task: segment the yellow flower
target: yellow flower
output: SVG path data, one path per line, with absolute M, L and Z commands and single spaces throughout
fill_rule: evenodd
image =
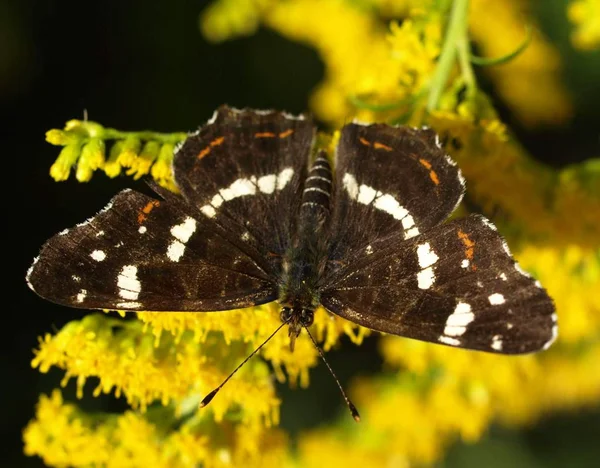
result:
M 572 116 L 572 108 L 569 95 L 559 76 L 561 65 L 558 52 L 534 25 L 533 39 L 524 52 L 506 64 L 490 67 L 486 69 L 495 87 L 519 120 L 527 126 L 562 123 Z M 515 0 L 472 0 L 470 4 L 470 16 L 469 27 L 474 41 L 485 57 L 498 57 L 513 51 L 526 37 L 526 24 L 534 24 L 534 19 L 525 10 L 522 2 Z
M 215 42 L 226 40 L 234 37 L 253 34 L 257 29 L 263 12 L 271 6 L 276 1 L 272 0 L 218 0 L 211 3 L 202 13 L 200 24 L 203 35 L 208 39 Z
M 572 41 L 575 46 L 580 49 L 587 50 L 597 49 L 600 45 L 600 1 L 596 0 L 573 0 L 568 7 L 568 16 L 571 21 L 577 27 L 572 34 Z
M 600 233 L 600 197 L 581 189 L 581 184 L 561 183 L 555 171 L 531 159 L 514 139 L 510 138 L 504 126 L 496 120 L 476 120 L 471 117 L 459 116 L 451 112 L 434 112 L 427 122 L 446 139 L 454 141 L 459 145 L 449 145 L 450 154 L 458 162 L 467 181 L 467 188 L 471 197 L 481 206 L 484 212 L 491 213 L 501 207 L 506 226 L 515 234 L 524 235 L 546 242 L 565 244 L 569 242 L 592 247 L 597 246 Z
M 281 466 L 287 452 L 287 440 L 279 431 L 237 422 L 218 427 L 204 421 L 192 418 L 173 430 L 167 426 L 173 422 L 166 414 L 156 415 L 154 423 L 149 412 L 147 416 L 129 410 L 121 415 L 83 415 L 75 405 L 64 403 L 59 391 L 55 390 L 50 398 L 42 395 L 38 404 L 35 418 L 24 430 L 25 453 L 30 456 L 38 454 L 49 466 L 72 466 L 76 467 L 103 466 L 108 468 L 127 467 L 149 467 L 166 468 L 207 466 L 212 467 L 237 466 L 276 467 Z

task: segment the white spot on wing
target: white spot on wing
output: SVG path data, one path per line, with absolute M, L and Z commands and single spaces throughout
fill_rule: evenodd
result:
M 250 239 L 250 235 L 248 231 L 244 232 L 241 236 L 241 239 L 244 241 L 248 241 Z
M 344 175 L 343 181 L 344 187 L 348 193 L 348 194 L 351 199 L 356 199 L 358 195 L 358 185 L 356 180 L 354 176 L 348 173 Z
M 373 188 L 363 184 L 359 189 L 357 201 L 360 203 L 367 205 L 371 204 L 375 198 L 379 193 Z
M 249 179 L 242 178 L 237 180 L 233 182 L 227 191 L 227 193 L 230 198 L 225 197 L 222 192 L 220 192 L 224 199 L 228 200 L 239 197 L 249 195 L 254 195 L 256 192 L 256 187 L 254 183 Z
M 136 309 L 141 307 L 143 305 L 139 302 L 135 302 L 134 301 L 130 302 L 122 302 L 117 304 L 117 307 L 125 309 Z
M 210 205 L 204 205 L 200 210 L 203 214 L 210 218 L 212 218 L 216 216 L 216 210 Z
M 66 229 L 62 230 L 62 231 L 57 234 L 61 236 L 62 236 L 66 235 L 69 231 L 69 229 Z
M 178 262 L 183 255 L 185 250 L 185 245 L 178 240 L 174 240 L 169 246 L 167 250 L 167 255 L 170 260 L 174 262 Z
M 464 269 L 466 269 L 468 268 L 470 263 L 469 259 L 463 259 L 461 263 L 461 267 Z
M 100 250 L 94 250 L 90 255 L 94 260 L 99 262 L 103 261 L 106 257 L 106 255 L 104 251 Z
M 405 237 L 407 239 L 409 239 L 418 235 L 419 235 L 420 232 L 419 232 L 418 228 L 414 227 L 415 228 L 412 228 L 407 231 L 406 230 Z
M 373 253 L 373 249 L 371 245 L 368 245 L 365 250 L 365 252 L 367 255 L 371 255 Z
M 101 230 L 96 233 L 96 237 L 100 237 L 104 235 L 104 231 L 102 230 Z
M 452 314 L 448 317 L 445 325 L 444 334 L 450 336 L 461 336 L 466 331 L 466 327 L 473 321 L 475 317 L 472 311 L 470 304 L 462 302 L 458 302 Z
M 223 198 L 218 192 L 212 199 L 210 203 L 214 208 L 216 208 L 220 207 L 225 200 Z
M 419 266 L 422 268 L 428 267 L 436 263 L 439 258 L 431 248 L 430 243 L 424 243 L 417 246 L 417 251 Z
M 270 194 L 276 189 L 281 190 L 292 180 L 294 173 L 293 168 L 285 168 L 277 175 L 267 175 L 257 179 L 253 176 L 249 178 L 241 178 L 234 181 L 229 187 L 221 189 L 212 199 L 210 203 L 201 207 L 200 210 L 205 216 L 212 218 L 216 216 L 216 211 L 223 203 L 239 197 L 256 194 L 258 188 L 259 191 Z
M 120 289 L 119 296 L 126 299 L 136 300 L 138 297 L 141 290 L 141 284 L 137 277 L 137 267 L 133 265 L 125 265 L 122 269 L 117 278 L 117 285 Z
M 507 276 L 503 271 L 499 276 L 503 281 L 507 281 Z
M 460 340 L 446 336 L 441 335 L 438 339 L 439 342 L 454 346 L 458 346 L 461 344 Z
M 274 193 L 277 181 L 277 175 L 271 174 L 272 175 L 267 175 L 259 178 L 257 182 L 260 191 L 264 193 L 269 194 Z
M 85 298 L 87 295 L 87 290 L 83 289 L 82 288 L 78 294 L 77 293 L 76 301 L 79 303 L 83 302 Z
M 81 278 L 80 277 L 76 275 L 72 275 L 72 280 L 76 282 L 80 282 Z
M 138 231 L 140 234 L 144 234 L 147 230 L 148 229 L 144 226 L 140 226 L 138 230 Z
M 197 223 L 194 219 L 190 217 L 186 217 L 183 223 L 173 226 L 170 231 L 173 236 L 184 244 L 187 243 L 190 238 L 195 231 Z
M 407 230 L 413 227 L 415 223 L 413 217 L 409 215 L 407 215 L 402 219 L 402 223 L 404 230 Z
M 490 304 L 493 305 L 500 305 L 504 303 L 505 303 L 505 299 L 503 295 L 499 293 L 493 293 L 495 294 L 491 294 L 488 298 Z
M 294 170 L 291 168 L 285 168 L 285 169 L 281 171 L 277 177 L 277 190 L 281 190 L 291 181 L 294 174 Z
M 374 207 L 391 215 L 396 219 L 400 220 L 404 218 L 408 215 L 408 211 L 398 203 L 398 202 L 392 195 L 388 194 L 384 194 L 377 198 L 374 204 Z M 404 221 L 402 226 L 406 229 L 412 227 L 404 224 Z
M 502 349 L 503 343 L 500 335 L 495 335 L 494 337 L 493 335 L 491 346 L 494 350 L 501 351 Z
M 433 271 L 433 267 L 430 266 L 424 269 L 417 274 L 418 287 L 421 289 L 428 289 L 434 284 L 435 280 L 435 275 Z

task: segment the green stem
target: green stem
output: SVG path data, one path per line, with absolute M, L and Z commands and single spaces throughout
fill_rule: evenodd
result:
M 527 33 L 525 40 L 512 52 L 500 57 L 492 58 L 487 58 L 471 55 L 470 60 L 473 64 L 480 66 L 488 66 L 501 65 L 506 63 L 512 60 L 523 52 L 527 48 L 531 41 L 533 36 L 532 27 L 527 25 L 526 33 Z
M 457 40 L 457 49 L 459 62 L 461 69 L 461 74 L 464 80 L 466 87 L 467 100 L 474 97 L 477 91 L 477 83 L 470 60 L 471 54 L 471 50 L 466 32 Z M 465 28 L 466 30 L 466 23 Z
M 128 132 L 121 131 L 111 128 L 105 128 L 102 137 L 104 139 L 124 139 L 128 137 L 134 137 L 143 141 L 157 141 L 161 143 L 171 143 L 173 144 L 178 143 L 186 139 L 188 135 L 182 132 L 172 133 L 162 133 L 150 131 Z
M 461 37 L 466 36 L 466 28 L 468 13 L 469 0 L 454 0 L 451 9 L 446 34 L 435 72 L 431 82 L 429 96 L 427 104 L 427 110 L 431 112 L 436 109 L 440 98 L 448 80 L 451 72 L 454 65 L 457 52 L 457 43 Z

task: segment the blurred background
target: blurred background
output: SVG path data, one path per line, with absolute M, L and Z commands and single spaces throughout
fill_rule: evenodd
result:
M 208 2 L 183 0 L 175 2 L 109 1 L 100 2 L 0 0 L 0 128 L 3 136 L 5 264 L 1 364 L 2 379 L 2 466 L 42 466 L 40 459 L 23 456 L 21 431 L 33 415 L 38 395 L 58 386 L 63 372 L 40 373 L 29 365 L 39 336 L 57 329 L 81 313 L 44 302 L 26 287 L 24 275 L 42 243 L 53 234 L 85 219 L 105 205 L 118 190 L 132 186 L 146 192 L 143 182 L 124 177 L 111 180 L 100 174 L 86 185 L 72 179 L 56 184 L 47 173 L 59 151 L 43 139 L 49 128 L 61 128 L 68 119 L 83 118 L 85 110 L 90 119 L 123 130 L 188 131 L 203 123 L 220 104 L 281 109 L 296 113 L 307 111 L 310 93 L 323 78 L 324 66 L 316 51 L 261 27 L 252 35 L 216 44 L 208 42 L 200 32 L 199 17 Z M 567 1 L 559 0 L 532 2 L 533 12 L 545 34 L 558 50 L 563 61 L 562 78 L 571 94 L 574 117 L 560 126 L 531 128 L 521 125 L 499 101 L 497 108 L 504 120 L 508 121 L 524 146 L 537 160 L 559 167 L 600 155 L 600 53 L 576 50 L 569 41 L 573 26 L 566 17 Z M 600 408 L 549 416 L 533 427 L 511 430 L 493 426 L 481 442 L 471 445 L 456 443 L 439 466 L 454 467 L 496 466 L 531 467 L 595 466 L 600 457 Z M 311 386 L 305 390 L 290 390 L 282 385 L 282 427 L 294 434 L 322 423 L 339 413 L 340 398 L 335 386 L 322 365 L 311 371 Z M 358 348 L 348 343 L 328 354 L 331 364 L 345 384 L 354 376 L 375 373 L 381 366 L 374 337 Z M 108 397 L 93 399 L 88 395 L 81 404 L 89 409 L 122 410 L 126 404 Z M 483 87 L 494 97 L 494 87 L 482 76 Z M 64 391 L 65 398 L 74 398 L 74 383 Z

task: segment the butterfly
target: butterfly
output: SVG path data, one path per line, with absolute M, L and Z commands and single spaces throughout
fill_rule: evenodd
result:
M 310 118 L 274 111 L 242 110 L 221 106 L 207 123 L 188 137 L 174 155 L 172 170 L 179 195 L 152 184 L 156 198 L 129 189 L 119 193 L 94 217 L 47 240 L 27 274 L 27 283 L 38 295 L 56 303 L 76 308 L 139 311 L 224 311 L 277 301 L 281 307 L 281 321 L 288 326 L 291 350 L 301 331 L 313 323 L 315 308 L 322 306 L 333 314 L 373 330 L 449 346 L 505 354 L 527 353 L 548 348 L 558 334 L 554 304 L 543 287 L 517 265 L 494 225 L 483 216 L 473 215 L 446 221 L 464 196 L 465 182 L 455 162 L 445 153 L 434 131 L 403 126 L 351 123 L 343 126 L 334 156 L 335 172 L 325 152 L 315 148 L 315 127 Z

